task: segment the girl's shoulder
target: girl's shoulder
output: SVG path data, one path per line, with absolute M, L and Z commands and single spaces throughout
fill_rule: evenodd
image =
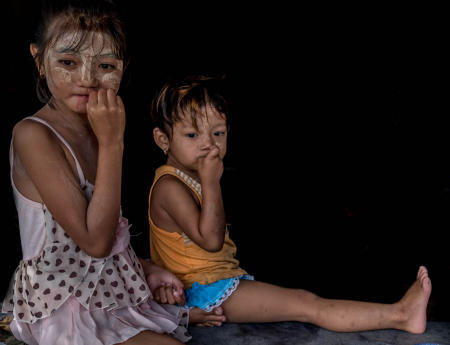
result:
M 62 153 L 58 138 L 56 136 L 49 127 L 40 122 L 31 120 L 27 118 L 18 122 L 13 128 L 13 143 L 15 152 L 20 155 L 25 152 L 38 152 L 45 153 L 49 151 Z
M 37 120 L 33 120 L 30 116 L 21 120 L 14 125 L 13 130 L 13 139 L 19 139 L 23 140 L 27 138 L 30 140 L 35 140 L 40 137 L 46 137 L 50 138 L 54 137 L 54 136 L 50 128 Z

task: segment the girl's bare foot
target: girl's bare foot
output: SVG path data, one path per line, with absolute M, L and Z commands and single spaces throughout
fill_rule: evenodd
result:
M 226 320 L 222 307 L 218 307 L 209 312 L 207 312 L 198 308 L 194 308 L 190 309 L 189 313 L 189 323 L 194 324 L 198 326 L 206 326 L 210 327 L 217 326 L 221 326 Z
M 430 277 L 429 279 L 427 269 L 423 266 L 421 266 L 417 274 L 417 279 L 411 286 L 400 301 L 398 303 L 399 309 L 401 313 L 402 317 L 401 327 L 400 328 L 412 333 L 420 334 L 424 332 L 426 328 L 426 310 L 432 287 Z

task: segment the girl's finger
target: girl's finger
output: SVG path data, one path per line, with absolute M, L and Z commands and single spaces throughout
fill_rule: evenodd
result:
M 116 97 L 116 103 L 120 109 L 121 108 L 124 109 L 124 104 L 120 96 L 118 95 L 114 96 Z
M 99 89 L 97 95 L 97 102 L 99 106 L 105 106 L 107 105 L 106 94 L 106 90 L 104 89 Z
M 96 90 L 93 90 L 89 92 L 88 107 L 89 108 L 97 105 L 98 101 L 98 97 L 97 92 Z
M 116 98 L 117 98 L 115 93 L 114 90 L 110 89 L 107 89 L 106 92 L 106 97 L 107 105 L 109 106 L 113 106 L 113 107 L 117 106 L 117 102 Z

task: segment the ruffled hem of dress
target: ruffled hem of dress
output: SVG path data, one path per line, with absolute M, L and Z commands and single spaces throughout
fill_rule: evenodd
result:
M 129 244 L 128 222 L 125 218 L 121 217 L 118 228 L 116 242 L 110 257 L 102 259 L 93 258 L 81 251 L 79 247 L 68 238 L 63 242 L 63 236 L 58 240 L 46 245 L 40 256 L 27 260 L 22 260 L 16 271 L 9 290 L 3 304 L 3 312 L 13 312 L 16 319 L 22 322 L 34 323 L 42 319 L 49 317 L 73 295 L 87 310 L 105 309 L 110 310 L 131 306 L 136 306 L 150 298 L 151 293 L 145 281 L 145 275 L 137 257 Z
M 242 276 L 232 277 L 233 281 L 231 286 L 227 289 L 219 299 L 213 303 L 206 306 L 206 307 L 202 309 L 207 312 L 211 312 L 213 309 L 218 307 L 227 299 L 232 295 L 237 288 L 239 284 L 241 279 L 250 280 L 254 280 L 253 276 L 249 275 L 240 275 Z
M 69 345 L 111 345 L 121 343 L 144 331 L 152 331 L 157 333 L 170 335 L 183 342 L 188 342 L 191 338 L 187 330 L 188 316 L 188 309 L 170 305 L 160 305 L 152 300 L 150 300 L 135 307 L 126 307 L 109 311 L 102 309 L 91 312 L 86 309 L 72 296 L 67 302 L 50 317 L 31 324 L 14 320 L 11 324 L 11 330 L 16 338 L 30 345 L 48 344 Z

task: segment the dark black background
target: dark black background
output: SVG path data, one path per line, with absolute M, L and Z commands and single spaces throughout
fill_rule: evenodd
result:
M 123 176 L 123 212 L 132 224 L 132 244 L 139 255 L 148 257 L 147 199 L 155 168 L 162 163 L 163 157 L 153 144 L 149 111 L 150 98 L 167 76 L 197 72 L 225 75 L 232 112 L 230 138 L 223 179 L 225 204 L 232 237 L 237 245 L 241 265 L 260 280 L 291 287 L 305 288 L 326 297 L 392 302 L 400 298 L 422 264 L 428 267 L 433 283 L 433 292 L 430 304 L 430 319 L 449 321 L 449 267 L 448 250 L 450 167 L 448 156 L 448 68 L 445 63 L 442 19 L 439 8 L 348 7 L 319 5 L 294 8 L 282 5 L 232 6 L 222 2 L 214 5 L 172 4 L 144 7 L 129 0 L 121 5 L 128 28 L 131 62 L 121 92 L 127 111 L 127 122 Z M 6 268 L 1 287 L 6 289 L 7 280 L 20 259 L 19 236 L 9 181 L 8 151 L 12 126 L 23 117 L 33 114 L 41 106 L 36 98 L 28 49 L 39 9 L 39 1 L 9 1 L 4 46 L 3 83 L 7 90 L 3 100 L 1 145 L 4 215 L 2 262 Z

